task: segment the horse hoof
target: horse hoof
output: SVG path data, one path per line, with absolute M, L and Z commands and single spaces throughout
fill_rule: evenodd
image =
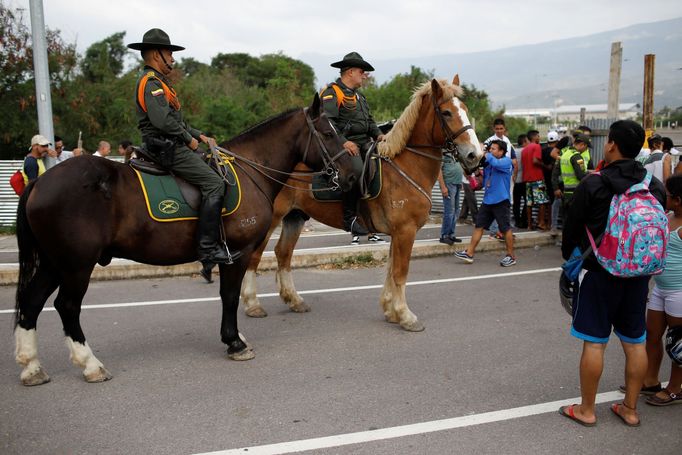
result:
M 250 360 L 255 358 L 255 353 L 252 348 L 247 347 L 242 350 L 238 352 L 234 353 L 228 353 L 228 358 L 232 360 L 239 361 L 243 361 Z
M 252 307 L 245 310 L 245 314 L 250 317 L 259 318 L 263 318 L 267 316 L 267 312 L 261 307 L 259 306 L 255 306 L 257 307 Z
M 415 320 L 417 321 L 401 323 L 400 325 L 404 330 L 414 332 L 420 332 L 425 330 L 425 326 L 418 320 Z
M 91 383 L 99 383 L 104 382 L 109 380 L 113 377 L 110 372 L 103 367 L 99 367 L 96 371 L 86 374 L 84 372 L 84 378 L 86 382 Z
M 296 304 L 290 304 L 289 307 L 291 311 L 298 313 L 302 313 L 309 312 L 311 311 L 311 307 L 303 302 L 302 300 L 300 303 Z
M 41 366 L 34 373 L 29 376 L 25 378 L 21 378 L 22 385 L 27 386 L 35 386 L 50 382 L 50 377 Z
M 399 323 L 399 319 L 396 315 L 392 314 L 390 315 L 385 315 L 385 320 L 390 323 L 395 324 Z

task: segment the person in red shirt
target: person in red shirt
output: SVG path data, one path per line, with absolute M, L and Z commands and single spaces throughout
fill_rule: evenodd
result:
M 540 138 L 540 133 L 536 130 L 530 130 L 527 134 L 529 144 L 524 147 L 521 158 L 522 162 L 523 181 L 526 185 L 527 216 L 529 229 L 532 229 L 534 224 L 541 230 L 548 230 L 546 213 L 549 201 L 544 180 L 542 154 L 542 150 L 539 144 Z M 533 224 L 532 211 L 533 206 L 538 206 L 538 222 Z

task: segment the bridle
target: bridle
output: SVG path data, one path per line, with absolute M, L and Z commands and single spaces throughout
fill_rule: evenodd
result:
M 432 96 L 432 102 L 435 113 L 445 137 L 444 143 L 439 145 L 425 144 L 407 144 L 404 149 L 416 154 L 434 160 L 439 161 L 443 161 L 443 152 L 450 153 L 454 156 L 457 161 L 464 165 L 463 159 L 460 155 L 458 146 L 454 140 L 468 130 L 473 129 L 472 125 L 465 125 L 455 132 L 451 130 L 447 123 L 435 97 Z M 414 187 L 432 204 L 431 196 L 413 179 L 392 160 L 386 158 L 382 158 L 389 164 Z M 416 151 L 415 147 L 435 149 L 440 152 L 437 156 L 417 150 Z M 431 138 L 434 135 L 435 123 L 432 125 Z
M 341 187 L 340 186 L 338 181 L 339 175 L 339 170 L 335 163 L 342 156 L 348 152 L 344 148 L 333 157 L 325 145 L 320 134 L 315 127 L 312 120 L 307 112 L 308 108 L 304 108 L 304 113 L 309 130 L 309 135 L 303 155 L 302 160 L 305 163 L 313 137 L 315 137 L 319 147 L 324 165 L 324 169 L 318 173 L 314 173 L 311 175 L 327 175 L 331 184 L 330 190 L 334 191 Z
M 344 149 L 333 156 L 326 147 L 322 138 L 308 114 L 308 108 L 303 108 L 304 114 L 309 131 L 309 133 L 303 155 L 302 162 L 306 160 L 314 136 L 320 151 L 324 166 L 323 171 L 311 172 L 287 172 L 272 168 L 234 153 L 222 147 L 210 145 L 211 153 L 213 158 L 216 162 L 218 170 L 220 168 L 221 154 L 226 155 L 231 159 L 243 162 L 259 173 L 267 178 L 280 184 L 288 188 L 299 190 L 299 188 L 291 185 L 271 175 L 270 173 L 282 175 L 295 180 L 303 181 L 300 177 L 312 177 L 320 175 L 326 175 L 330 183 L 330 187 L 317 190 L 311 189 L 308 191 L 334 191 L 340 188 L 339 179 L 339 170 L 336 164 L 337 160 L 348 152 Z M 244 170 L 237 162 L 236 165 Z M 251 177 L 247 172 L 247 176 Z
M 443 150 L 451 154 L 462 164 L 464 164 L 463 159 L 460 155 L 458 146 L 455 139 L 468 130 L 473 129 L 471 124 L 465 125 L 455 132 L 452 131 L 444 117 L 444 116 L 435 97 L 432 96 L 432 103 L 435 113 L 437 119 L 445 136 L 445 140 L 443 144 L 439 145 L 423 144 L 407 144 L 405 148 L 411 152 L 416 154 L 422 156 L 439 161 L 442 160 L 442 156 L 437 157 L 414 149 L 415 147 L 420 148 L 429 148 Z M 432 138 L 435 125 L 435 123 L 432 127 Z

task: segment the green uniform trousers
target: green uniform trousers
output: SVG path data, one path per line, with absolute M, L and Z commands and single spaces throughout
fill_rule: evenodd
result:
M 225 184 L 221 177 L 203 161 L 201 157 L 186 146 L 176 146 L 174 162 L 171 168 L 173 173 L 199 188 L 202 194 L 203 199 L 209 196 L 218 195 L 224 198 L 225 192 Z

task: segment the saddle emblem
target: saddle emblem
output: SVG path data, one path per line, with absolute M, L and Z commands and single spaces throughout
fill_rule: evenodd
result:
M 180 207 L 177 201 L 169 199 L 163 199 L 158 205 L 159 211 L 165 214 L 174 214 L 179 211 Z

